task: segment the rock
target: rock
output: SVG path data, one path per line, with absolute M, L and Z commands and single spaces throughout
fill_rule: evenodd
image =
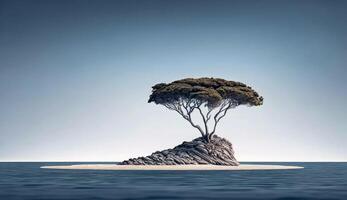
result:
M 223 165 L 236 166 L 240 165 L 234 156 L 234 151 L 231 143 L 227 140 L 218 136 L 214 135 L 212 139 L 209 143 L 205 143 L 201 137 L 197 138 L 192 141 L 188 142 L 184 142 L 174 148 L 161 151 L 157 151 L 151 154 L 150 156 L 134 158 L 124 161 L 119 164 L 124 165 L 168 165 L 203 164 Z

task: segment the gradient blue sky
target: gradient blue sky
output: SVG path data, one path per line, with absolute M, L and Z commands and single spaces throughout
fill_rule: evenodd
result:
M 347 161 L 347 131 L 346 108 L 347 90 L 346 86 L 347 72 L 347 1 L 132 1 L 0 1 L 0 161 L 117 161 L 131 157 L 149 154 L 154 151 L 172 147 L 184 141 L 196 138 L 200 134 L 175 113 L 157 105 L 147 103 L 152 84 L 167 82 L 187 77 L 219 77 L 243 82 L 251 86 L 266 98 L 262 107 L 240 107 L 232 110 L 220 124 L 217 134 L 232 141 L 238 159 L 242 161 Z

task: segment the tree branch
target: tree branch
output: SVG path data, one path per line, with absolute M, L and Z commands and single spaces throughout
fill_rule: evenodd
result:
M 217 125 L 221 119 L 225 116 L 227 112 L 231 107 L 236 106 L 235 102 L 229 100 L 227 101 L 222 102 L 219 109 L 215 115 L 214 116 L 214 124 L 213 128 L 211 132 L 209 132 L 208 125 L 208 121 L 210 120 L 212 111 L 216 108 L 209 108 L 205 116 L 200 106 L 204 103 L 200 101 L 195 99 L 179 99 L 179 101 L 175 101 L 177 102 L 162 104 L 166 107 L 171 110 L 173 110 L 180 114 L 183 118 L 189 122 L 194 128 L 198 129 L 202 136 L 203 137 L 207 136 L 207 137 L 211 138 L 214 133 L 215 133 Z M 205 131 L 197 124 L 194 123 L 191 115 L 195 109 L 198 109 L 203 121 Z
M 206 115 L 206 123 L 210 120 L 211 114 L 211 113 L 214 109 L 215 108 L 210 109 L 210 107 Z
M 203 137 L 204 137 L 204 133 L 200 126 L 199 125 L 195 125 L 192 120 L 191 117 L 191 111 L 188 115 L 187 121 L 188 120 L 191 124 L 191 125 L 199 130 L 202 136 Z
M 208 129 L 207 122 L 205 117 L 200 107 L 197 107 L 197 109 L 198 109 L 201 116 L 203 120 L 205 128 L 205 135 L 208 135 L 209 134 Z
M 184 100 L 181 100 L 178 102 L 163 104 L 168 109 L 176 111 L 178 113 L 191 124 L 194 128 L 198 129 L 202 136 L 206 135 L 205 134 L 201 127 L 193 122 L 191 117 L 191 113 L 193 112 L 195 108 L 199 108 L 197 107 L 196 106 L 196 102 L 193 103 L 193 105 L 191 105 L 191 100 L 187 100 L 186 103 L 187 104 L 184 104 Z M 185 114 L 182 108 L 183 107 L 186 112 Z
M 214 117 L 215 124 L 214 125 L 213 130 L 210 134 L 209 137 L 213 137 L 211 136 L 215 133 L 218 122 L 225 116 L 227 112 L 231 107 L 235 107 L 237 105 L 232 103 L 234 102 L 232 101 L 226 101 L 228 102 L 224 103 L 223 104 L 218 112 Z M 220 116 L 219 115 L 220 113 L 224 113 Z

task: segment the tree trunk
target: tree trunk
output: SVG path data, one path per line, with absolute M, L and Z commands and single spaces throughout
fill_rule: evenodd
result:
M 208 140 L 211 141 L 214 133 L 212 133 L 208 135 Z
M 210 138 L 209 134 L 205 134 L 204 137 L 205 142 L 208 143 L 210 142 Z

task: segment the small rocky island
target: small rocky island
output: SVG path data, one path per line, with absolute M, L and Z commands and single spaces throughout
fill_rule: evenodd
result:
M 238 166 L 239 164 L 235 158 L 233 149 L 231 143 L 225 139 L 214 135 L 211 141 L 208 143 L 205 142 L 204 138 L 201 137 L 197 138 L 190 142 L 185 142 L 171 149 L 160 151 L 154 153 L 149 156 L 130 159 L 119 163 L 122 165 L 178 165 L 201 164 L 226 165 L 233 166 Z
M 241 105 L 254 106 L 259 106 L 263 104 L 263 97 L 259 96 L 257 92 L 245 84 L 240 82 L 230 81 L 218 78 L 185 78 L 187 79 L 178 80 L 168 84 L 162 83 L 154 85 L 148 103 L 154 102 L 176 112 L 192 126 L 198 130 L 201 136 L 189 142 L 185 142 L 171 149 L 156 152 L 148 156 L 144 157 L 134 158 L 121 162 L 120 165 L 193 165 L 206 164 L 217 165 L 238 166 L 239 164 L 235 158 L 233 148 L 231 143 L 225 139 L 215 135 L 217 125 L 226 114 L 228 110 Z M 199 116 L 201 124 L 197 123 L 193 116 Z

